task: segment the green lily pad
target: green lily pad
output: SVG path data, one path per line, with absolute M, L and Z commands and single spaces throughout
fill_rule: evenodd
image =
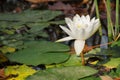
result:
M 10 61 L 22 63 L 29 65 L 36 65 L 34 66 L 41 64 L 45 64 L 60 63 L 65 61 L 69 58 L 69 54 L 67 54 L 67 52 L 69 49 L 69 47 L 65 45 L 58 43 L 51 42 L 45 41 L 29 41 L 31 42 L 26 42 L 25 47 L 25 49 L 18 51 L 13 54 L 6 54 L 6 55 Z
M 24 46 L 26 47 L 24 48 L 32 48 L 33 50 L 34 47 L 38 49 L 42 52 L 52 52 L 61 51 L 59 52 L 65 51 L 69 51 L 69 49 L 70 51 L 69 46 L 59 43 L 52 42 L 48 41 L 40 40 L 42 41 L 26 41 Z
M 113 68 L 117 67 L 120 63 L 120 58 L 111 58 L 110 61 L 109 61 L 103 65 L 109 68 Z
M 70 56 L 69 60 L 62 64 L 62 65 L 67 66 L 75 66 L 82 65 L 81 62 L 81 57 L 76 56 L 76 54 L 74 54 Z
M 89 76 L 94 74 L 97 73 L 97 70 L 94 69 L 86 66 L 73 66 L 69 67 L 65 67 L 55 68 L 44 70 L 39 71 L 33 75 L 28 77 L 26 80 L 77 80 L 81 78 Z
M 39 11 L 41 10 L 26 10 L 21 13 L 14 14 L 12 13 L 3 13 L 5 14 L 1 13 L 0 14 L 1 17 L 0 20 L 4 21 L 8 20 L 6 21 L 16 21 L 29 22 L 39 22 L 48 21 L 56 17 L 57 16 L 62 14 L 61 11 L 57 11 L 43 10 Z M 51 15 L 48 15 L 49 14 Z
M 55 64 L 45 65 L 47 69 L 48 68 L 60 67 L 67 66 L 65 67 L 70 66 L 81 66 L 82 65 L 81 62 L 81 57 L 76 56 L 76 54 L 71 54 L 73 55 L 70 55 L 69 59 L 63 63 L 57 64 Z
M 79 80 L 101 80 L 100 77 L 88 76 L 90 77 L 86 77 Z
M 109 74 L 109 76 L 113 77 L 114 78 L 119 77 L 120 75 L 120 64 L 119 64 L 116 69 L 117 70 L 111 70 Z

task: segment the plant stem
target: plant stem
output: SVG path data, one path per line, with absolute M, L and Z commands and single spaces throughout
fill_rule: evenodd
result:
M 99 7 L 98 2 L 98 0 L 94 0 L 95 7 L 97 19 L 98 17 L 100 20 L 100 15 L 98 5 Z M 99 32 L 100 36 L 102 36 L 102 27 L 100 25 Z M 101 21 L 100 22 L 101 24 Z
M 116 18 L 115 22 L 116 20 L 115 25 L 115 39 L 119 33 L 120 28 L 119 27 L 119 8 L 120 10 L 119 5 L 119 0 L 116 0 Z
M 81 55 L 82 64 L 84 67 L 85 64 L 84 53 L 83 52 L 79 55 Z
M 92 47 L 92 49 L 102 46 L 108 45 L 111 44 L 116 41 L 120 38 L 120 32 L 117 37 L 116 37 L 114 41 L 109 42 L 105 44 L 96 45 Z
M 116 42 L 120 37 L 120 33 L 119 33 L 115 40 Z
M 113 25 L 111 17 L 111 5 L 110 7 L 111 1 L 109 0 L 105 1 L 107 0 L 103 0 L 104 3 L 107 11 L 107 20 L 108 32 L 108 37 L 111 42 L 111 38 L 113 38 L 114 40 L 115 35 L 114 28 L 113 30 Z

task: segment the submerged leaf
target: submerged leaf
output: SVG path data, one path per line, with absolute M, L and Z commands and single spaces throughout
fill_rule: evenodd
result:
M 120 46 L 113 46 L 115 47 L 111 47 L 107 49 L 101 51 L 100 54 L 105 55 L 107 55 L 115 58 L 119 58 L 120 56 L 119 52 Z

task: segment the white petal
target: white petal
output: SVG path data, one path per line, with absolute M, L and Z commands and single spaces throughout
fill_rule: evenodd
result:
M 88 14 L 86 17 L 87 22 L 90 22 L 90 16 Z
M 93 35 L 98 29 L 100 26 L 100 22 L 96 22 L 98 23 L 94 23 L 90 25 L 88 29 L 86 29 L 85 38 L 86 39 L 87 39 Z
M 69 36 L 72 36 L 72 32 L 67 28 L 65 26 L 61 26 L 60 24 L 60 28 L 66 32 Z
M 80 19 L 80 17 L 77 13 L 73 18 L 74 19 Z
M 98 23 L 99 21 L 99 19 L 97 19 L 96 18 L 95 23 Z
M 92 36 L 93 34 L 94 27 L 93 24 L 88 25 L 90 26 L 85 30 L 84 38 L 85 40 Z
M 86 29 L 82 28 L 78 30 L 76 30 L 76 39 L 84 40 L 85 34 L 85 30 Z
M 94 29 L 93 32 L 94 32 L 100 27 L 100 23 L 99 19 L 96 19 L 94 23 L 93 24 Z
M 69 18 L 65 18 L 65 21 L 72 32 L 76 31 L 74 29 L 74 25 L 73 21 Z
M 73 17 L 73 20 L 81 20 L 80 16 L 77 14 Z
M 94 34 L 100 26 L 100 22 L 96 22 L 98 23 L 95 23 L 93 27 L 94 27 L 93 32 Z
M 86 19 L 86 18 L 83 14 L 81 17 L 81 19 L 87 20 Z
M 86 24 L 86 17 L 83 15 L 81 16 L 82 24 Z
M 95 17 L 94 16 L 91 20 L 91 24 L 95 21 Z
M 73 38 L 69 36 L 70 37 L 66 37 L 58 40 L 55 42 L 61 42 L 71 40 L 75 39 Z
M 74 45 L 75 51 L 77 56 L 79 56 L 83 49 L 84 49 L 85 41 L 81 40 L 75 40 Z
M 73 18 L 73 21 L 75 25 L 82 24 L 82 22 L 80 17 L 77 13 Z

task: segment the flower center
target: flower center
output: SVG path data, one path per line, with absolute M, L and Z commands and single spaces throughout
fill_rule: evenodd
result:
M 81 26 L 82 25 L 78 24 L 77 27 L 80 28 Z

